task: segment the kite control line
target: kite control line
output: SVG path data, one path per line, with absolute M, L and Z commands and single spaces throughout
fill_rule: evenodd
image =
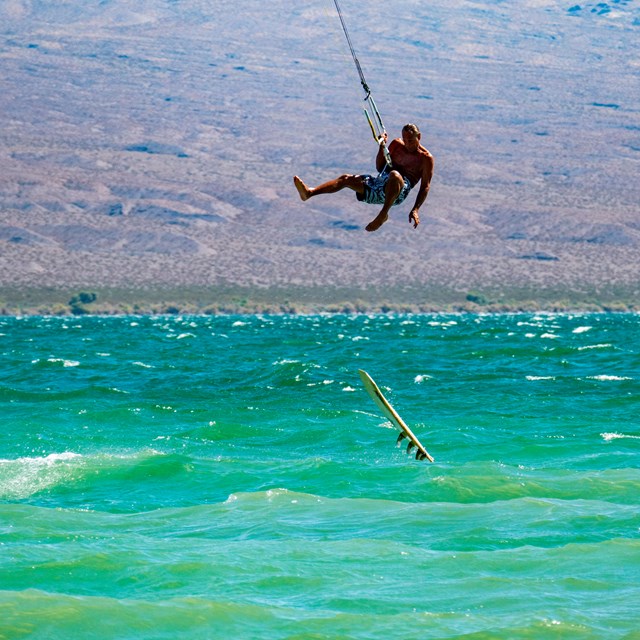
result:
M 337 0 L 333 0 L 354 62 L 360 78 L 361 84 L 365 92 L 364 102 L 368 105 L 364 109 L 365 116 L 372 132 L 372 134 L 377 143 L 381 145 L 387 165 L 390 167 L 392 163 L 391 157 L 386 144 L 383 140 L 386 131 L 379 112 L 371 94 L 371 91 L 367 83 L 359 61 L 352 43 L 341 9 Z

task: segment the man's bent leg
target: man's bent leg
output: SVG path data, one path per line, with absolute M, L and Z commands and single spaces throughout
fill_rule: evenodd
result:
M 404 186 L 404 179 L 401 174 L 394 170 L 389 174 L 389 178 L 385 186 L 385 198 L 383 206 L 378 216 L 366 226 L 366 230 L 370 232 L 379 229 L 388 219 L 388 214 L 391 207 L 401 192 Z
M 305 201 L 311 197 L 317 195 L 335 193 L 345 188 L 349 188 L 358 193 L 363 193 L 364 189 L 364 184 L 362 176 L 348 174 L 344 174 L 335 179 L 324 183 L 314 188 L 309 187 L 297 176 L 293 176 L 294 183 L 302 200 Z

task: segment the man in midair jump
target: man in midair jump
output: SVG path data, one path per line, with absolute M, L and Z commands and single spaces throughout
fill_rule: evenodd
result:
M 416 229 L 420 222 L 419 211 L 428 194 L 434 168 L 434 159 L 430 152 L 420 144 L 421 134 L 416 124 L 406 124 L 402 130 L 402 138 L 393 139 L 388 149 L 392 162 L 391 166 L 387 165 L 384 152 L 387 136 L 386 132 L 379 140 L 380 145 L 376 160 L 376 169 L 380 172 L 378 176 L 344 174 L 335 179 L 313 188 L 308 187 L 298 176 L 293 176 L 294 183 L 303 202 L 316 195 L 334 193 L 347 188 L 356 192 L 357 199 L 366 203 L 382 205 L 380 212 L 366 227 L 366 231 L 375 231 L 387 221 L 390 208 L 403 202 L 412 188 L 420 183 L 415 203 L 409 215 L 409 221 Z

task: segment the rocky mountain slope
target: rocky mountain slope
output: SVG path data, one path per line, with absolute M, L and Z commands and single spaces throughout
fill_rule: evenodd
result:
M 272 3 L 190 0 L 105 0 L 95 3 L 8 0 L 0 5 L 0 55 L 3 71 L 0 111 L 0 302 L 9 305 L 26 291 L 90 290 L 178 291 L 208 291 L 285 292 L 289 299 L 317 295 L 324 300 L 372 297 L 428 305 L 430 300 L 553 301 L 620 301 L 633 306 L 640 292 L 640 105 L 640 8 L 629 0 L 575 4 L 558 0 L 531 0 L 515 4 L 486 0 L 341 2 L 354 44 L 389 131 L 395 137 L 405 122 L 417 122 L 436 161 L 436 176 L 417 231 L 408 224 L 409 202 L 394 209 L 392 220 L 373 235 L 363 230 L 378 209 L 359 203 L 347 192 L 301 203 L 290 179 L 297 173 L 312 185 L 344 172 L 371 173 L 376 148 L 361 112 L 361 87 L 330 0 Z

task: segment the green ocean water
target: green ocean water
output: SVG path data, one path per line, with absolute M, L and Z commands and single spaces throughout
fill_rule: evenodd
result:
M 0 320 L 2 428 L 0 432 L 0 639 L 298 638 L 640 639 L 640 315 L 547 315 L 455 316 L 409 316 L 6 318 Z M 361 385 L 357 369 L 366 369 L 435 458 L 433 465 L 408 455 Z

